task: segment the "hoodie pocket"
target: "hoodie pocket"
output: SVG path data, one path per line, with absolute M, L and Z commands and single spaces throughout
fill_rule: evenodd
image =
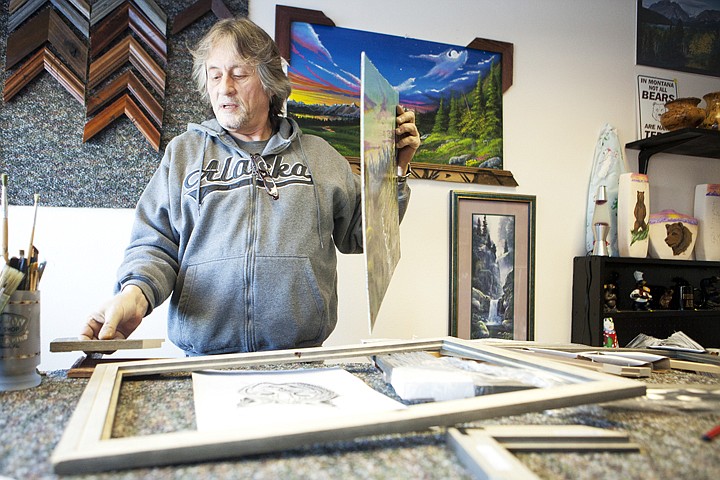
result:
M 308 258 L 302 257 L 257 257 L 253 286 L 253 327 L 255 346 L 258 350 L 277 349 L 320 345 L 328 335 L 326 306 L 319 289 L 318 283 Z
M 245 257 L 236 257 L 190 265 L 186 272 L 184 282 L 180 290 L 178 305 L 178 322 L 169 326 L 171 337 L 176 337 L 179 347 L 197 353 L 208 354 L 242 350 L 246 347 L 243 340 L 247 317 L 245 294 L 244 267 Z

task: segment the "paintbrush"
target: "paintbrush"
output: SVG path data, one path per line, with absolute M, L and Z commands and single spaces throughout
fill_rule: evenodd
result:
M 28 268 L 32 260 L 35 229 L 37 217 L 38 204 L 39 200 L 39 194 L 35 193 L 34 196 L 34 215 L 31 232 L 29 247 L 27 251 L 27 262 Z
M 12 293 L 13 294 L 23 279 L 24 275 L 22 272 L 6 264 L 0 273 L 0 313 L 4 309 L 8 302 Z
M 8 212 L 7 191 L 8 175 L 4 172 L 1 176 L 1 198 L 3 215 L 2 234 L 2 253 L 6 264 L 9 260 L 8 247 Z

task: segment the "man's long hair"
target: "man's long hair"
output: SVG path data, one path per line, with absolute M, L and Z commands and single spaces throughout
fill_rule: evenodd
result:
M 252 67 L 257 71 L 265 92 L 270 98 L 270 106 L 269 117 L 273 125 L 277 123 L 278 117 L 282 115 L 285 100 L 289 97 L 291 90 L 290 82 L 283 69 L 283 61 L 276 44 L 266 32 L 246 17 L 239 17 L 217 21 L 193 49 L 190 49 L 194 61 L 192 74 L 202 98 L 209 103 L 209 98 L 207 90 L 207 77 L 206 62 L 213 47 L 219 43 L 229 40 L 229 44 L 235 48 L 235 53 L 243 62 Z

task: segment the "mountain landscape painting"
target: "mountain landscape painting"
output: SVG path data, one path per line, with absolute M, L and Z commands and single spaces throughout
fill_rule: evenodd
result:
M 493 338 L 514 339 L 514 290 L 515 238 L 515 216 L 509 215 L 475 214 L 472 219 L 471 313 L 470 318 L 471 338 Z
M 720 0 L 638 0 L 637 27 L 637 64 L 720 77 Z
M 349 158 L 359 158 L 360 152 L 360 55 L 363 50 L 381 73 L 398 93 L 401 105 L 414 111 L 423 142 L 413 161 L 435 164 L 503 169 L 502 104 L 502 57 L 500 53 L 427 41 L 302 22 L 292 22 L 290 36 L 290 57 L 288 73 L 293 89 L 287 105 L 288 115 L 296 119 L 304 132 L 324 137 L 343 155 Z

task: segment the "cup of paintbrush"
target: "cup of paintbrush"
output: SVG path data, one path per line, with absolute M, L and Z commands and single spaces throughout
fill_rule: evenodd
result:
M 19 390 L 34 387 L 41 383 L 41 378 L 36 369 L 40 365 L 41 352 L 40 309 L 40 291 L 17 290 L 10 295 L 9 300 L 0 314 L 0 391 Z
M 0 312 L 2 312 L 9 301 L 11 296 L 18 288 L 24 280 L 25 274 L 21 271 L 6 264 L 5 263 L 0 274 Z

